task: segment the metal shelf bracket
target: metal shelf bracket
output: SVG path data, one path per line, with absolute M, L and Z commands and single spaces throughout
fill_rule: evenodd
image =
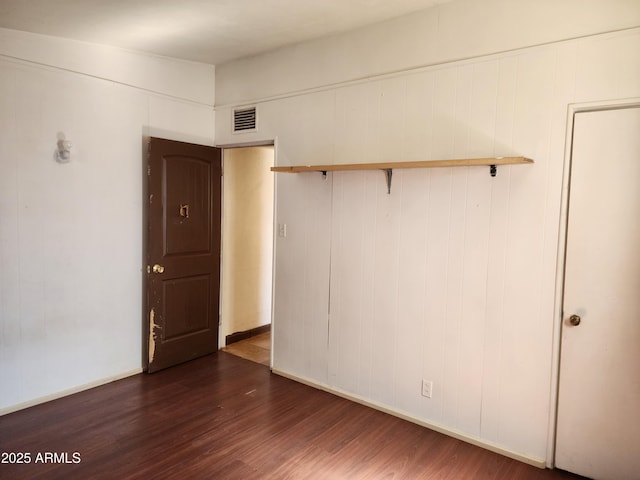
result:
M 387 187 L 387 194 L 391 194 L 392 174 L 393 173 L 391 168 L 385 168 L 387 169 L 382 169 L 385 174 Z

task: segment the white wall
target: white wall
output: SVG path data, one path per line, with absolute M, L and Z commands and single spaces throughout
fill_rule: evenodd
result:
M 0 28 L 0 54 L 6 59 L 25 60 L 41 66 L 47 66 L 111 81 L 183 100 L 187 100 L 213 106 L 215 86 L 215 68 L 210 65 L 161 57 L 112 47 L 5 29 Z
M 284 48 L 262 55 L 218 65 L 216 71 L 216 105 L 241 104 L 312 88 L 325 88 L 337 83 L 427 66 L 434 65 L 600 33 L 635 27 L 640 23 L 640 3 L 636 0 L 454 0 L 417 13 L 331 37 Z
M 549 460 L 549 426 L 553 408 L 555 297 L 567 106 L 571 103 L 640 97 L 640 29 L 601 34 L 616 25 L 640 25 L 640 3 L 606 2 L 611 8 L 604 16 L 605 2 L 591 2 L 579 11 L 583 38 L 415 69 L 415 63 L 429 64 L 432 52 L 427 46 L 424 60 L 403 42 L 423 26 L 420 14 L 389 22 L 389 37 L 383 24 L 353 33 L 218 67 L 218 101 L 257 104 L 260 131 L 242 136 L 231 134 L 229 106 L 217 106 L 216 138 L 220 143 L 277 139 L 277 164 L 347 163 L 518 155 L 534 158 L 534 165 L 499 167 L 497 177 L 491 179 L 486 168 L 394 170 L 391 196 L 380 172 L 334 172 L 325 181 L 320 174 L 277 174 L 276 222 L 288 224 L 288 237 L 277 239 L 274 318 L 274 369 L 283 373 L 368 402 L 541 464 Z M 548 37 L 576 36 L 568 15 L 547 17 L 557 6 L 568 11 L 576 2 L 508 2 L 541 9 L 533 17 L 548 20 L 512 28 L 519 16 L 516 6 L 497 0 L 483 3 L 500 9 L 500 23 L 510 27 L 494 37 L 498 50 L 525 43 L 537 44 Z M 352 82 L 353 71 L 380 51 L 408 71 Z M 456 11 L 455 23 L 476 29 L 477 12 L 464 0 L 441 6 Z M 461 32 L 459 56 L 472 57 L 474 37 Z M 346 83 L 319 86 L 314 65 Z M 421 379 L 435 382 L 432 400 L 420 395 Z M 323 62 L 348 50 L 352 64 Z M 272 89 L 280 80 L 291 92 Z M 442 43 L 447 30 L 433 33 Z M 498 48 L 504 36 L 506 47 Z
M 214 68 L 109 49 L 109 61 L 102 57 L 102 47 L 2 30 L 0 46 L 0 413 L 72 390 L 139 371 L 142 365 L 143 198 L 144 136 L 152 135 L 212 145 L 214 132 L 213 93 L 202 94 L 194 100 L 194 84 L 200 92 L 213 91 Z M 60 164 L 53 160 L 58 131 L 74 143 L 70 164 Z M 69 71 L 69 52 L 73 53 L 74 71 Z M 180 86 L 185 68 L 191 79 Z M 155 76 L 161 75 L 172 80 L 162 84 Z M 16 47 L 28 42 L 28 51 Z M 103 60 L 98 73 L 92 67 Z
M 226 336 L 238 332 L 242 332 L 271 323 L 272 303 L 274 174 L 270 170 L 274 163 L 274 148 L 270 146 L 257 146 L 245 148 L 224 149 L 224 183 L 222 257 L 221 312 L 220 346 L 224 348 Z

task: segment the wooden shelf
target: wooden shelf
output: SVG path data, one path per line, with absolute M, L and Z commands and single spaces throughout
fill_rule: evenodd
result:
M 379 170 L 383 170 L 386 176 L 388 191 L 390 193 L 392 173 L 393 169 L 425 168 L 448 167 L 481 166 L 489 166 L 491 176 L 496 176 L 497 165 L 503 165 L 526 164 L 533 163 L 533 160 L 525 157 L 496 157 L 492 158 L 476 158 L 444 160 L 435 160 L 404 162 L 367 163 L 353 164 L 311 165 L 281 166 L 271 167 L 271 171 L 276 172 L 291 173 L 314 172 L 320 172 L 324 175 L 330 171 Z
M 289 166 L 271 167 L 271 171 L 276 172 L 294 173 L 309 172 L 345 171 L 356 170 L 368 170 L 377 169 L 381 170 L 392 169 L 425 168 L 444 167 L 473 166 L 483 166 L 533 163 L 533 160 L 523 157 L 497 157 L 493 158 L 479 158 L 465 159 L 443 160 L 435 160 L 404 162 L 395 162 L 373 163 L 351 164 L 315 165 L 305 165 Z

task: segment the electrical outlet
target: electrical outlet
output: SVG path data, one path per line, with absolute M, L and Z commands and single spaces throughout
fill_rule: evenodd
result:
M 423 380 L 422 383 L 422 396 L 429 398 L 433 397 L 432 396 L 433 386 L 433 382 L 431 381 Z
M 278 236 L 283 238 L 287 236 L 287 224 L 285 223 L 281 223 L 279 224 L 278 225 Z

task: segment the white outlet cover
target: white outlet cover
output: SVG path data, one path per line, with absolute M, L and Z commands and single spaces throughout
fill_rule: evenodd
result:
M 428 398 L 432 398 L 433 383 L 434 382 L 430 381 L 423 380 L 422 385 L 422 395 Z

